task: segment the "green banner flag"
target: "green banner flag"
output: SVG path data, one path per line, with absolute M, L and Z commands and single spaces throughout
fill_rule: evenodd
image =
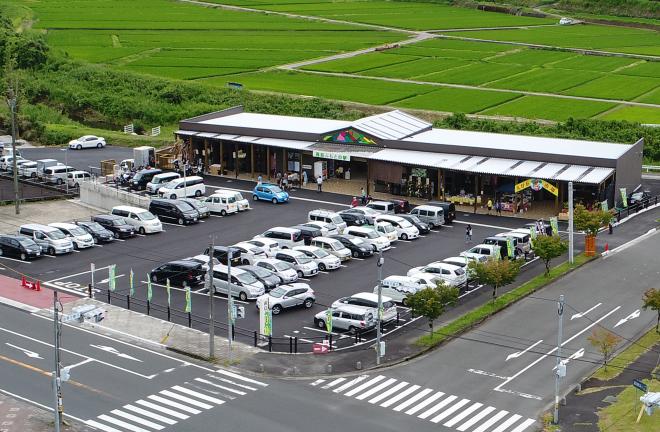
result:
M 558 221 L 557 217 L 551 217 L 550 219 L 550 223 L 552 230 L 553 235 L 557 235 L 559 234 L 558 229 Z
M 620 191 L 622 203 L 623 207 L 626 208 L 628 207 L 627 192 L 626 188 L 620 188 Z
M 513 259 L 514 257 L 514 251 L 513 238 L 511 237 L 507 237 L 507 253 L 509 258 Z
M 609 209 L 608 206 L 608 202 L 609 201 L 605 200 L 601 202 L 601 210 L 606 211 L 610 210 Z
M 167 302 L 168 306 L 172 305 L 171 304 L 171 290 L 170 281 L 168 277 L 166 280 Z
M 149 273 L 148 275 L 147 273 L 147 301 L 150 302 L 151 302 L 153 294 L 152 289 L 152 284 Z
M 186 286 L 185 297 L 186 302 L 185 311 L 186 313 L 190 313 L 191 311 L 191 290 L 189 286 L 187 288 Z
M 135 293 L 134 280 L 134 273 L 132 269 L 132 267 L 129 274 L 129 284 L 130 290 L 129 290 L 131 298 L 132 297 L 133 297 Z
M 114 264 L 110 266 L 109 267 L 108 286 L 110 291 L 114 292 L 115 290 L 115 283 L 116 265 Z
M 265 315 L 264 318 L 264 336 L 271 336 L 272 334 L 272 311 L 269 309 L 265 309 L 267 310 L 264 310 Z
M 334 309 L 330 308 L 326 310 L 326 328 L 329 333 L 333 332 L 332 331 L 333 325 L 333 310 Z

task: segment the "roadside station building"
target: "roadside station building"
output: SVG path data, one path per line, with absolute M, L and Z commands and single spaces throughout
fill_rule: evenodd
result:
M 567 197 L 567 183 L 574 182 L 575 200 L 588 206 L 605 201 L 610 208 L 620 200 L 621 193 L 629 193 L 641 183 L 643 138 L 635 143 L 622 144 L 441 129 L 434 129 L 430 123 L 398 110 L 350 121 L 246 113 L 240 106 L 180 121 L 175 135 L 189 144 L 189 157 L 194 163 L 201 162 L 213 172 L 242 176 L 272 178 L 278 173 L 288 174 L 290 178 L 302 179 L 305 171 L 311 184 L 318 175 L 347 184 L 347 192 L 355 196 L 363 186 L 368 194 L 381 193 L 395 196 L 447 200 L 466 205 L 477 205 L 490 199 L 502 201 L 504 211 L 524 211 L 532 206 L 543 207 L 550 213 L 560 212 Z

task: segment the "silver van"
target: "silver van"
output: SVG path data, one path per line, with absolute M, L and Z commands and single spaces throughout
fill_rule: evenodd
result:
M 160 188 L 166 183 L 172 180 L 180 178 L 180 174 L 173 172 L 166 172 L 168 173 L 163 173 L 155 175 L 151 180 L 151 181 L 147 183 L 146 188 L 147 193 L 153 194 L 157 194 Z
M 53 184 L 62 185 L 68 179 L 68 174 L 77 171 L 74 167 L 62 165 L 57 165 L 46 168 L 44 172 L 44 179 L 46 183 Z
M 308 216 L 308 220 L 311 222 L 323 222 L 333 224 L 336 226 L 339 234 L 342 234 L 347 227 L 346 223 L 337 212 L 334 212 L 330 210 L 320 209 L 309 211 Z
M 37 163 L 37 177 L 40 179 L 45 179 L 45 172 L 47 168 L 60 165 L 64 165 L 55 160 L 56 159 L 42 159 L 36 161 Z
M 369 203 L 368 202 L 367 207 L 377 211 L 383 214 L 390 214 L 395 215 L 395 207 L 394 203 L 387 201 L 373 201 Z
M 249 299 L 255 299 L 265 293 L 264 285 L 252 274 L 239 268 L 232 267 L 231 272 L 231 293 L 233 297 L 237 297 L 242 301 L 246 301 Z M 228 294 L 229 290 L 228 276 L 228 268 L 224 265 L 220 264 L 219 266 L 214 266 L 213 277 L 213 286 L 216 293 Z
M 20 226 L 18 232 L 19 234 L 24 235 L 34 240 L 42 249 L 44 251 L 51 255 L 63 254 L 72 252 L 74 248 L 72 241 L 63 232 L 56 228 L 50 226 L 38 224 L 27 224 Z
M 410 211 L 410 214 L 416 216 L 423 222 L 427 223 L 431 229 L 437 227 L 441 227 L 445 224 L 444 210 L 440 207 L 433 206 L 429 205 L 422 205 L 417 207 L 416 207 Z
M 335 239 L 326 237 L 316 237 L 311 240 L 310 246 L 317 247 L 324 250 L 329 253 L 337 257 L 342 261 L 345 261 L 350 259 L 352 255 L 350 250 L 343 245 L 342 243 Z

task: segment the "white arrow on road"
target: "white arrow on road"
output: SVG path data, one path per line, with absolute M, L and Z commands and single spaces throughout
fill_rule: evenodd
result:
M 594 306 L 586 311 L 579 313 L 574 314 L 570 319 L 571 320 L 578 318 L 581 318 L 601 305 L 603 303 L 599 303 Z
M 508 355 L 505 361 L 505 362 L 513 358 L 517 358 L 521 356 L 532 349 L 543 341 L 544 340 L 540 340 L 538 341 L 527 348 L 525 350 L 513 353 Z
M 618 327 L 620 325 L 625 323 L 630 320 L 634 319 L 640 316 L 640 310 L 638 309 L 636 310 L 626 317 L 618 321 L 616 325 L 614 325 L 614 328 Z
M 115 348 L 106 346 L 99 346 L 91 344 L 90 345 L 90 346 L 101 350 L 115 355 L 122 358 L 128 359 L 139 362 L 142 362 L 142 360 L 138 359 L 127 354 L 122 353 L 116 350 Z
M 7 346 L 14 348 L 21 351 L 30 358 L 43 359 L 39 354 L 18 346 L 16 346 L 10 343 L 6 343 Z
M 109 282 L 109 278 L 106 278 L 96 283 L 101 284 L 105 284 Z M 116 276 L 115 275 L 115 280 L 126 275 L 122 274 L 121 274 Z
M 578 359 L 584 356 L 585 351 L 583 347 L 567 358 L 560 361 L 561 364 L 566 365 L 572 360 Z M 556 365 L 553 369 L 554 370 L 556 369 Z

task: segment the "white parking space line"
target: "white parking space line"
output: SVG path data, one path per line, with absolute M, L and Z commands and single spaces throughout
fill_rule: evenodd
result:
M 309 330 L 319 332 L 327 335 L 328 334 L 327 330 L 325 330 L 318 328 L 308 327 L 304 326 L 303 328 L 307 330 Z M 334 336 L 341 336 L 341 335 L 335 332 L 329 332 Z
M 32 262 L 30 261 L 24 261 L 17 259 L 1 256 L 0 255 L 0 259 L 8 260 L 17 262 L 25 264 L 32 264 Z
M 109 281 L 108 279 L 104 279 L 96 283 L 101 284 L 105 284 L 109 283 Z M 117 279 L 125 276 L 125 274 L 122 274 L 115 276 L 115 279 Z
M 97 244 L 95 244 L 91 247 L 98 247 L 102 248 L 104 246 Z
M 116 238 L 115 237 L 114 241 L 124 242 L 127 240 Z
M 297 337 L 299 341 L 301 341 L 307 343 L 312 343 L 310 344 L 316 343 L 312 340 L 306 339 L 305 338 Z M 283 337 L 288 338 L 294 339 L 293 338 L 295 337 L 285 334 L 283 334 Z
M 302 280 L 303 281 L 309 282 L 311 280 L 308 278 L 298 278 L 298 280 Z
M 182 225 L 176 224 L 165 222 L 160 222 L 164 225 L 167 225 L 177 227 L 184 227 L 187 225 Z
M 80 253 L 80 251 L 75 249 L 70 252 L 76 253 Z
M 135 233 L 136 236 L 142 237 L 146 237 L 146 236 L 145 234 Z
M 364 261 L 364 260 L 363 258 L 353 257 L 352 260 Z
M 323 271 L 319 270 L 319 273 L 324 274 L 329 274 L 329 272 L 325 271 Z
M 47 254 L 42 254 L 41 257 L 44 257 L 54 259 L 57 257 L 55 256 L 54 256 Z

